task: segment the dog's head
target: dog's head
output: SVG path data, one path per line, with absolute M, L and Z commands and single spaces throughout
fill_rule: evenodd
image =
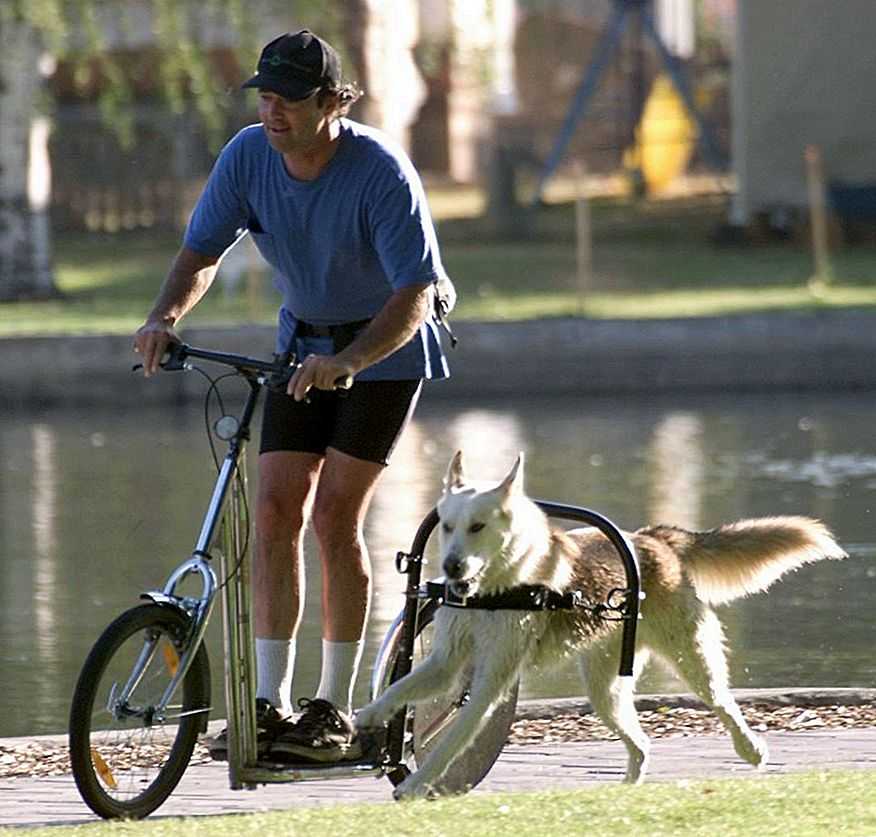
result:
M 452 459 L 444 479 L 444 491 L 438 503 L 440 552 L 443 572 L 452 592 L 459 596 L 470 596 L 480 591 L 486 593 L 508 588 L 519 582 L 516 564 L 523 555 L 520 546 L 521 528 L 530 518 L 529 508 L 536 508 L 523 494 L 523 453 L 519 455 L 508 474 L 497 484 L 487 484 L 468 481 L 465 477 L 461 452 L 457 452 Z

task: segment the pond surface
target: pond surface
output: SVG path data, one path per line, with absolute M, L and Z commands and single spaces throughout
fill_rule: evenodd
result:
M 873 686 L 876 681 L 874 603 L 876 599 L 876 539 L 873 510 L 876 499 L 876 396 L 831 394 L 657 399 L 527 398 L 521 395 L 500 403 L 429 401 L 428 392 L 376 494 L 366 531 L 375 571 L 375 593 L 357 702 L 367 699 L 368 672 L 385 629 L 402 605 L 403 578 L 394 571 L 395 552 L 408 548 L 418 524 L 433 505 L 448 461 L 455 448 L 464 448 L 471 475 L 500 479 L 520 449 L 527 452 L 527 489 L 532 496 L 595 508 L 626 529 L 657 522 L 703 529 L 743 517 L 801 513 L 825 520 L 851 555 L 848 561 L 812 565 L 786 577 L 768 592 L 719 608 L 732 649 L 731 676 L 734 687 L 825 686 Z M 145 590 L 160 588 L 170 572 L 191 550 L 215 474 L 198 404 L 158 410 L 17 412 L 0 415 L 0 672 L 0 737 L 64 731 L 71 693 L 82 661 L 101 630 Z M 309 696 L 319 677 L 319 582 L 316 564 L 308 558 L 309 581 L 294 695 Z M 548 676 L 541 672 L 524 681 L 524 697 L 581 695 L 577 672 L 569 664 Z M 641 691 L 685 690 L 666 669 L 651 665 L 641 684 Z M 214 672 L 220 672 L 221 619 L 218 608 L 208 633 Z M 213 689 L 221 712 L 221 683 L 217 680 Z

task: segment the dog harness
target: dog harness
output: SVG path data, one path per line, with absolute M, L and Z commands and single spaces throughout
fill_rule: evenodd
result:
M 451 591 L 445 579 L 437 579 L 425 583 L 424 592 L 426 597 L 437 600 L 441 605 L 458 608 L 496 611 L 500 610 L 545 611 L 587 609 L 602 618 L 610 620 L 621 620 L 626 618 L 625 601 L 628 590 L 618 588 L 611 590 L 605 603 L 592 603 L 586 600 L 582 592 L 577 590 L 561 593 L 541 585 L 521 585 L 499 593 L 461 597 Z

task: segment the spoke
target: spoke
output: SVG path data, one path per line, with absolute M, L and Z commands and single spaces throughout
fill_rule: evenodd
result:
M 445 727 L 448 721 L 454 717 L 458 712 L 461 704 L 456 701 L 430 719 L 429 725 L 425 726 L 421 733 L 421 740 L 420 744 L 421 748 L 428 748 L 435 736 L 439 734 Z

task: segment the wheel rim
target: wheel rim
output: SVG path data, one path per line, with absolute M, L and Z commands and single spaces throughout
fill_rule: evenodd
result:
M 169 769 L 178 739 L 189 734 L 186 729 L 195 720 L 185 709 L 184 688 L 179 688 L 164 712 L 159 714 L 156 709 L 179 664 L 181 627 L 169 620 L 164 623 L 155 622 L 127 632 L 121 637 L 92 686 L 86 721 L 87 742 L 82 742 L 82 757 L 86 758 L 91 776 L 90 785 L 104 802 L 107 812 L 138 814 L 149 805 L 150 796 L 160 792 L 163 801 L 164 772 Z M 146 666 L 124 703 L 119 700 L 138 658 L 147 646 L 153 647 Z

